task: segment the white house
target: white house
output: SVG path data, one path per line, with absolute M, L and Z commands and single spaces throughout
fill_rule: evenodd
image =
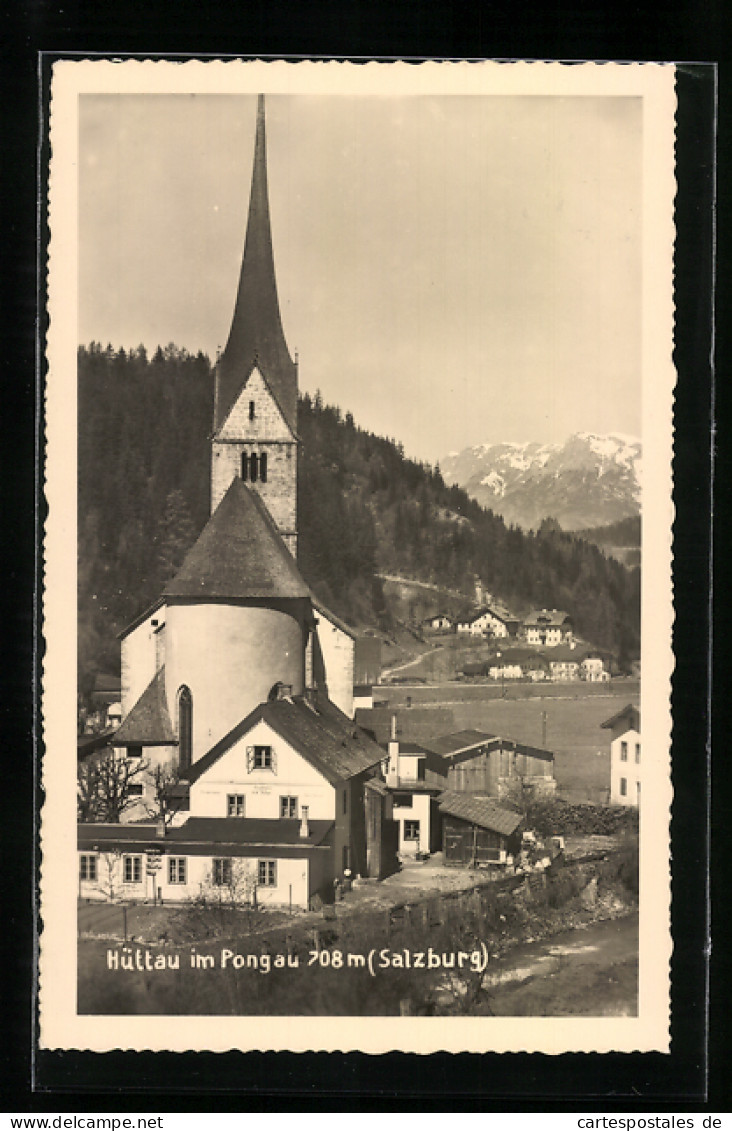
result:
M 461 615 L 457 622 L 457 632 L 473 635 L 488 635 L 498 638 L 505 638 L 509 636 L 510 618 L 489 607 L 484 607 Z
M 603 728 L 611 730 L 610 752 L 611 756 L 610 777 L 610 798 L 610 804 L 639 806 L 640 802 L 642 774 L 641 753 L 641 735 L 640 712 L 636 706 L 629 704 L 619 712 L 601 724 Z
M 593 653 L 588 653 L 582 660 L 580 664 L 580 678 L 588 682 L 609 682 L 610 678 L 610 674 L 605 668 L 603 659 L 600 655 Z
M 572 619 L 565 611 L 551 609 L 534 610 L 524 621 L 524 627 L 527 643 L 539 646 L 552 646 L 571 641 L 573 634 L 573 624 Z
M 393 801 L 393 818 L 399 825 L 398 851 L 405 856 L 430 853 L 439 850 L 441 839 L 437 798 L 447 784 L 447 767 L 442 758 L 419 744 L 400 741 L 396 736 L 396 720 L 393 716 L 391 736 L 387 745 L 386 784 Z

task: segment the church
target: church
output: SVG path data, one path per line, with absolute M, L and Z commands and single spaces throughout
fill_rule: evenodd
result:
M 384 750 L 353 722 L 355 633 L 313 596 L 297 567 L 298 366 L 290 354 L 282 326 L 276 283 L 268 198 L 264 97 L 259 95 L 251 191 L 242 265 L 230 333 L 216 366 L 211 453 L 211 517 L 159 599 L 121 634 L 122 722 L 113 739 L 118 755 L 144 767 L 135 804 L 124 813 L 124 824 L 79 825 L 80 897 L 183 900 L 208 887 L 244 887 L 258 903 L 309 907 L 315 895 L 327 899 L 344 873 L 379 876 L 391 867 L 397 834 L 383 780 Z

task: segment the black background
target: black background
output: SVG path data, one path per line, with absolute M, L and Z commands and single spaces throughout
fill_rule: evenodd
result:
M 726 116 L 732 67 L 723 58 L 730 38 L 721 5 L 683 3 L 656 9 L 630 4 L 552 7 L 437 0 L 266 2 L 230 4 L 16 3 L 6 0 L 2 33 L 3 237 L 2 516 L 0 520 L 3 684 L 1 701 L 3 865 L 0 871 L 3 960 L 2 1057 L 5 1111 L 149 1111 L 424 1110 L 656 1112 L 727 1111 L 729 1022 L 724 996 L 729 966 L 724 944 L 729 778 L 724 748 L 715 756 L 712 887 L 715 947 L 712 953 L 710 1043 L 707 1050 L 707 898 L 710 563 L 713 349 L 725 356 L 729 328 L 728 239 L 730 141 Z M 35 859 L 35 777 L 38 677 L 43 645 L 34 618 L 35 587 L 43 582 L 37 548 L 44 501 L 36 483 L 36 415 L 42 402 L 36 375 L 36 310 L 44 307 L 43 248 L 37 269 L 37 199 L 48 154 L 43 142 L 50 63 L 63 52 L 114 54 L 369 58 L 505 58 L 690 61 L 679 67 L 677 131 L 676 363 L 679 373 L 676 406 L 674 587 L 676 597 L 674 723 L 672 1054 L 454 1055 L 369 1057 L 361 1054 L 179 1054 L 39 1052 L 33 990 Z M 725 512 L 731 499 L 720 432 L 715 505 L 717 652 L 715 730 L 722 747 L 725 698 Z M 718 295 L 713 293 L 715 174 L 719 179 Z M 717 376 L 717 417 L 724 421 L 725 378 Z M 68 752 L 48 750 L 45 757 L 68 757 Z M 719 137 L 715 139 L 717 94 L 719 98 Z

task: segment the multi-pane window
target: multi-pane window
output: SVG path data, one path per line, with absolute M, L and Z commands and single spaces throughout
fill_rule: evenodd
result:
M 639 764 L 641 759 L 641 748 L 640 743 L 635 743 L 635 760 L 636 764 Z
M 249 773 L 255 770 L 269 770 L 275 772 L 275 762 L 274 753 L 271 746 L 267 745 L 258 745 L 247 748 L 247 761 Z
M 622 741 L 620 748 L 620 760 L 625 762 L 628 758 L 628 745 L 627 741 Z
M 280 818 L 296 818 L 298 815 L 298 798 L 295 796 L 280 796 Z
M 124 883 L 137 884 L 141 882 L 142 876 L 142 857 L 138 855 L 125 855 L 123 858 L 123 877 Z
M 627 779 L 621 776 L 620 781 L 620 796 L 627 796 Z
M 80 856 L 80 879 L 84 881 L 97 882 L 97 856 L 85 854 Z
M 169 884 L 186 884 L 187 880 L 187 862 L 185 857 L 168 857 L 168 880 Z
M 217 886 L 227 886 L 231 884 L 232 880 L 232 863 L 230 859 L 226 858 L 213 858 L 212 874 L 213 884 Z
M 419 840 L 420 832 L 420 822 L 417 820 L 404 820 L 404 840 L 408 840 L 412 841 Z
M 245 795 L 239 794 L 227 795 L 227 817 L 245 817 Z
M 274 860 L 259 860 L 257 867 L 257 882 L 259 887 L 277 887 L 277 862 Z

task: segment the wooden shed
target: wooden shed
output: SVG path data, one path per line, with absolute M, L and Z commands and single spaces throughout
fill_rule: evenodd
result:
M 473 796 L 448 790 L 440 798 L 439 804 L 442 815 L 443 845 L 443 860 L 446 865 L 466 867 L 505 863 L 508 854 L 515 855 L 520 849 L 523 819 L 521 814 L 500 806 L 491 798 Z

